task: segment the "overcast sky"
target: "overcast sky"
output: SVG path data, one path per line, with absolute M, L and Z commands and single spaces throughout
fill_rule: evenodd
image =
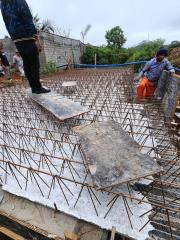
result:
M 59 28 L 67 30 L 71 29 L 70 37 L 81 40 L 81 36 L 80 34 L 81 30 L 85 28 L 87 24 L 91 24 L 92 26 L 86 37 L 85 41 L 95 45 L 101 45 L 106 43 L 105 38 L 105 34 L 106 30 L 118 25 L 123 29 L 124 33 L 127 38 L 126 47 L 134 46 L 143 40 L 153 40 L 159 38 L 164 38 L 167 44 L 174 40 L 180 40 L 180 0 L 153 0 L 149 1 L 145 0 L 27 0 L 28 3 L 35 15 L 37 13 L 42 20 L 48 18 Z M 3 38 L 7 34 L 1 15 L 0 18 L 0 38 Z

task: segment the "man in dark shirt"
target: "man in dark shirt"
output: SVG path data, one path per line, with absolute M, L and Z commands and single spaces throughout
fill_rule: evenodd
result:
M 50 92 L 50 90 L 42 87 L 40 80 L 40 74 L 39 51 L 41 51 L 41 46 L 38 35 L 37 36 L 37 31 L 33 22 L 33 18 L 29 8 L 25 0 L 0 0 L 2 16 L 5 23 L 7 29 L 21 56 L 23 60 L 25 74 L 28 79 L 32 92 L 37 94 Z

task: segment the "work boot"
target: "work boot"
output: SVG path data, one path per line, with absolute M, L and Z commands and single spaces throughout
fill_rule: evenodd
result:
M 48 93 L 52 91 L 49 89 L 47 89 L 43 87 L 39 88 L 41 89 L 32 89 L 32 93 L 39 94 Z

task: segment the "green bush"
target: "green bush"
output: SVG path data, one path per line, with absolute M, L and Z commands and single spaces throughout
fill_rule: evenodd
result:
M 114 49 L 107 47 L 97 47 L 87 46 L 83 54 L 81 59 L 82 63 L 87 64 L 94 64 L 95 53 L 97 56 L 97 64 L 114 64 L 123 63 L 127 60 L 129 56 L 127 50 L 125 49 Z
M 96 47 L 87 46 L 84 51 L 81 58 L 81 62 L 84 64 L 94 64 L 94 58 L 95 54 L 98 50 L 98 48 Z
M 43 74 L 55 73 L 58 72 L 58 69 L 55 62 L 49 61 L 45 66 L 42 71 Z
M 157 39 L 153 41 L 143 41 L 136 46 L 128 49 L 130 53 L 129 56 L 128 61 L 136 61 L 149 60 L 154 57 L 158 49 L 164 45 L 165 40 L 163 39 Z
M 165 41 L 162 39 L 157 39 L 153 41 L 143 41 L 136 46 L 135 47 L 127 48 L 112 48 L 105 46 L 98 47 L 88 46 L 86 47 L 82 57 L 82 63 L 87 64 L 94 64 L 95 53 L 97 56 L 97 64 L 117 64 L 136 61 L 142 61 L 149 60 L 154 57 L 158 49 L 163 46 L 169 50 L 170 54 L 170 59 L 175 66 L 179 68 L 179 50 L 177 53 L 177 49 L 179 49 L 180 43 L 179 41 L 174 41 L 169 45 L 165 46 L 164 43 Z M 139 71 L 139 66 L 135 66 L 135 71 Z M 176 54 L 171 50 L 176 49 Z M 174 56 L 178 54 L 178 56 Z
M 7 87 L 14 86 L 14 82 L 13 79 L 7 79 L 3 81 L 5 87 Z
M 139 44 L 135 47 L 129 48 L 112 48 L 105 46 L 99 47 L 87 46 L 83 54 L 82 59 L 82 63 L 87 64 L 94 64 L 94 59 L 96 53 L 97 56 L 97 64 L 116 64 L 128 62 L 137 61 L 148 60 L 155 56 L 156 52 L 159 48 L 163 46 L 165 40 L 161 39 L 157 39 L 154 41 L 144 41 Z

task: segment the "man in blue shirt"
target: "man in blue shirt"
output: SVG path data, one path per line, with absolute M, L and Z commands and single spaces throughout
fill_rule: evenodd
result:
M 168 54 L 166 49 L 162 48 L 161 48 L 157 51 L 156 56 L 156 57 L 152 59 L 148 62 L 146 64 L 142 70 L 137 78 L 137 79 L 141 79 L 141 81 L 137 89 L 137 102 L 140 101 L 145 98 L 151 98 L 158 84 L 158 81 L 164 69 L 165 70 L 169 71 L 171 74 L 175 73 L 175 71 L 170 62 L 166 58 Z
M 37 94 L 50 92 L 50 90 L 42 87 L 40 80 L 40 74 L 39 51 L 41 51 L 41 45 L 37 33 L 37 31 L 33 22 L 33 18 L 29 8 L 25 0 L 0 0 L 2 16 L 5 23 L 7 29 L 21 56 L 23 60 L 25 74 L 28 79 L 32 92 Z

